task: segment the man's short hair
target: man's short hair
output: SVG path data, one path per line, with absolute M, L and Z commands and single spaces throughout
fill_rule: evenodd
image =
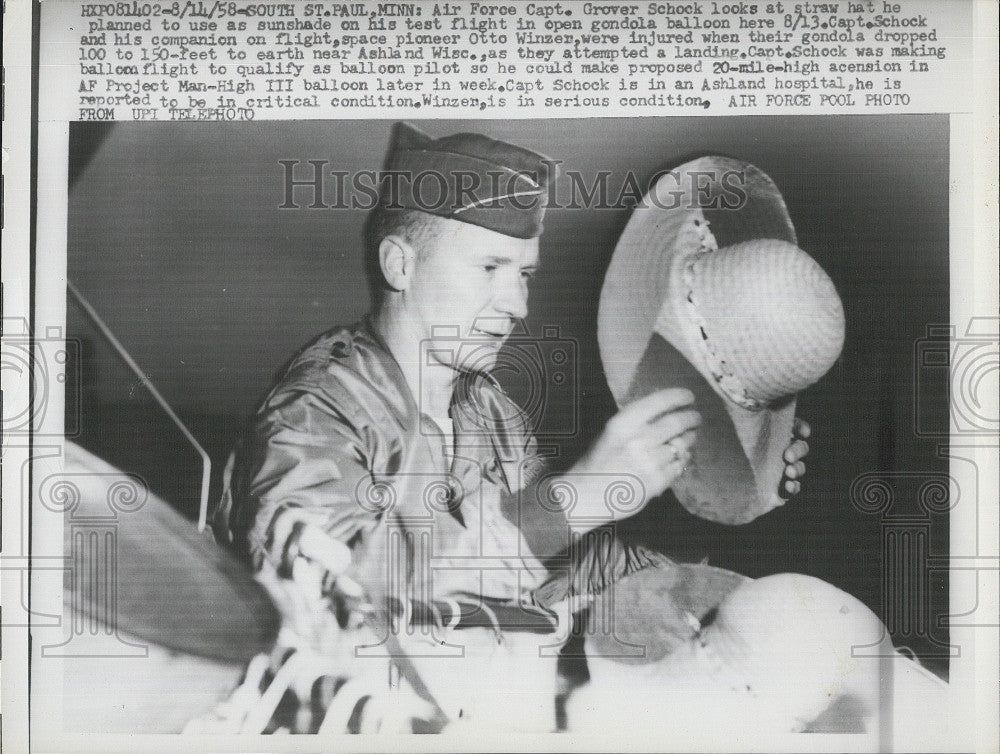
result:
M 375 304 L 380 303 L 386 290 L 386 283 L 381 270 L 379 255 L 379 248 L 383 240 L 390 235 L 397 235 L 411 245 L 420 257 L 430 248 L 441 235 L 448 221 L 422 211 L 406 209 L 388 209 L 379 207 L 369 215 L 364 230 L 365 262 L 366 272 Z

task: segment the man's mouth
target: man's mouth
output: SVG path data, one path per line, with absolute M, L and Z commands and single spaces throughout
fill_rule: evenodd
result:
M 495 342 L 499 344 L 505 340 L 509 334 L 508 330 L 500 331 L 492 331 L 475 328 L 472 333 L 474 337 L 483 339 L 489 342 Z

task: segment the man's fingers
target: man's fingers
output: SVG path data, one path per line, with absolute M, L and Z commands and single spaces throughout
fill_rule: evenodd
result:
M 299 593 L 310 603 L 317 603 L 322 597 L 323 571 L 314 564 L 302 558 L 297 558 L 292 565 L 292 579 L 299 588 Z
M 804 440 L 795 440 L 784 450 L 783 458 L 787 464 L 794 464 L 799 461 L 807 455 L 809 451 L 808 443 Z
M 670 442 L 679 448 L 683 447 L 689 447 L 694 441 L 696 435 L 695 430 L 701 425 L 701 414 L 692 409 L 672 412 L 660 417 L 636 434 L 636 439 L 654 445 Z
M 677 436 L 667 442 L 658 445 L 650 449 L 655 466 L 660 470 L 664 471 L 673 476 L 677 476 L 691 459 L 691 449 L 697 433 L 692 430 Z
M 793 437 L 800 439 L 808 439 L 811 433 L 811 427 L 808 422 L 796 417 L 793 424 Z
M 676 477 L 680 475 L 691 460 L 691 448 L 689 444 L 683 444 L 676 441 L 672 441 L 664 445 L 666 453 L 661 464 L 661 468 L 665 470 L 671 478 L 667 485 L 672 484 Z
M 335 578 L 335 589 L 346 596 L 359 599 L 364 596 L 364 591 L 360 584 L 346 576 L 341 575 Z
M 795 480 L 800 479 L 805 475 L 806 471 L 805 463 L 801 461 L 786 466 L 785 475 L 789 480 Z
M 347 546 L 330 536 L 319 527 L 313 524 L 306 524 L 301 531 L 298 544 L 300 554 L 310 560 L 318 564 L 334 575 L 338 575 L 344 572 L 349 566 L 351 562 L 351 552 Z
M 643 428 L 647 424 L 664 414 L 691 406 L 694 402 L 694 395 L 688 390 L 681 388 L 670 388 L 654 392 L 628 405 L 609 421 L 609 428 L 624 437 L 630 436 Z
M 647 478 L 647 485 L 646 492 L 651 497 L 656 497 L 676 482 L 679 476 L 683 473 L 685 468 L 690 461 L 690 455 L 687 451 L 679 454 L 670 454 L 670 457 L 664 459 L 654 473 Z
M 784 493 L 788 496 L 793 496 L 798 494 L 801 489 L 801 485 L 799 481 L 789 479 L 784 481 Z

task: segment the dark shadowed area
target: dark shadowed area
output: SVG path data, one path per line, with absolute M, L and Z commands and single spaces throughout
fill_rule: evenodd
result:
M 573 171 L 590 187 L 605 170 L 608 200 L 614 205 L 629 173 L 643 189 L 654 172 L 709 152 L 737 157 L 763 168 L 783 192 L 802 247 L 829 273 L 844 301 L 848 333 L 843 355 L 828 375 L 799 398 L 799 414 L 813 425 L 807 477 L 800 497 L 747 526 L 730 528 L 694 519 L 667 494 L 625 525 L 626 533 L 683 560 L 702 560 L 752 576 L 793 570 L 821 577 L 858 596 L 889 622 L 895 637 L 943 671 L 947 630 L 937 623 L 947 612 L 947 564 L 948 518 L 921 508 L 921 474 L 947 474 L 949 460 L 937 451 L 948 425 L 947 370 L 915 359 L 928 326 L 947 323 L 949 314 L 948 179 L 948 119 L 942 116 L 846 117 L 653 118 L 525 121 L 426 121 L 419 125 L 435 137 L 472 129 L 546 154 L 562 162 L 556 195 L 565 203 L 572 199 Z M 294 189 L 295 208 L 281 208 L 286 199 L 286 160 L 296 161 L 295 179 L 311 179 L 315 159 L 326 173 L 377 170 L 382 164 L 393 122 L 300 122 L 228 124 L 72 124 L 67 274 L 212 455 L 217 469 L 273 377 L 290 355 L 323 329 L 357 320 L 369 306 L 360 239 L 364 210 L 314 207 L 314 187 Z M 550 387 L 541 421 L 561 464 L 573 461 L 616 408 L 603 377 L 596 341 L 597 303 L 604 273 L 630 209 L 590 207 L 550 209 L 542 242 L 542 268 L 532 284 L 529 334 L 552 336 L 539 347 L 544 361 L 557 341 L 573 358 L 560 388 Z M 198 458 L 70 298 L 68 305 L 69 335 L 82 341 L 82 383 L 69 385 L 68 409 L 81 415 L 79 442 L 112 463 L 143 476 L 189 518 L 197 514 Z M 894 503 L 879 514 L 852 503 L 852 485 L 867 474 L 891 478 Z M 922 581 L 899 593 L 897 535 L 904 519 L 915 533 Z M 534 400 L 524 374 L 509 373 L 512 394 L 524 401 Z M 336 181 L 326 177 L 323 204 L 338 201 Z M 902 599 L 907 611 L 888 604 Z

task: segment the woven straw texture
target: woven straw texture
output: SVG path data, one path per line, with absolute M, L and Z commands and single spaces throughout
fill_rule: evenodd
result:
M 832 282 L 816 261 L 789 242 L 762 238 L 703 254 L 692 265 L 691 302 L 701 321 L 698 325 L 710 355 L 707 361 L 741 385 L 746 398 L 758 404 L 767 404 L 779 398 L 795 394 L 815 383 L 830 369 L 840 353 L 844 338 L 844 317 L 842 305 Z

